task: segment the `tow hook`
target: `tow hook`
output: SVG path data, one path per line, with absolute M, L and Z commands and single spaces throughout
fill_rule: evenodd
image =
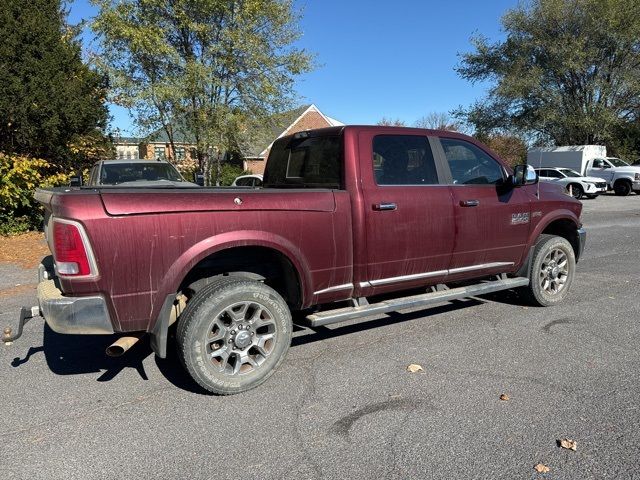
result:
M 12 327 L 8 327 L 4 328 L 2 335 L 2 341 L 5 345 L 9 346 L 14 341 L 21 337 L 23 330 L 24 325 L 30 320 L 35 317 L 40 316 L 40 310 L 39 306 L 35 306 L 31 307 L 21 307 L 20 316 L 17 328 L 17 331 L 14 335 Z

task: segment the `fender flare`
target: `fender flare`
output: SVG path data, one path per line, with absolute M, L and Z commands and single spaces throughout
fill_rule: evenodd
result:
M 527 251 L 534 246 L 536 241 L 542 232 L 553 222 L 559 220 L 568 220 L 575 224 L 576 229 L 580 228 L 580 222 L 577 216 L 571 211 L 567 209 L 560 209 L 558 210 L 554 210 L 543 216 L 529 235 L 526 251 Z
M 154 326 L 158 319 L 162 304 L 167 295 L 175 293 L 183 280 L 191 269 L 204 258 L 227 249 L 238 247 L 265 247 L 279 252 L 291 262 L 298 276 L 300 283 L 302 304 L 306 303 L 306 292 L 310 292 L 311 278 L 308 263 L 298 248 L 288 240 L 272 233 L 261 231 L 245 230 L 225 233 L 206 238 L 193 245 L 179 256 L 165 273 L 164 278 L 154 296 L 154 301 L 147 330 L 148 332 Z

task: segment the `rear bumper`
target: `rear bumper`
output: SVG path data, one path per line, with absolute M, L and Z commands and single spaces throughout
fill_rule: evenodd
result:
M 586 230 L 582 227 L 577 230 L 578 236 L 578 247 L 577 251 L 576 260 L 577 261 L 581 258 L 583 253 L 586 241 Z
M 81 297 L 64 296 L 57 287 L 54 279 L 48 279 L 45 268 L 41 265 L 39 269 L 39 283 L 37 289 L 38 302 L 40 309 L 40 314 L 54 331 L 64 334 L 114 334 L 113 327 L 104 297 L 100 295 Z

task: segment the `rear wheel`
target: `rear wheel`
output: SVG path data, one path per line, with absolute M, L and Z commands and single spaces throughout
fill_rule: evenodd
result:
M 534 249 L 529 274 L 530 283 L 525 289 L 527 295 L 533 304 L 539 306 L 551 306 L 563 301 L 569 290 L 574 277 L 576 264 L 574 251 L 570 243 L 562 237 L 550 235 L 541 235 Z
M 614 191 L 616 195 L 621 196 L 628 196 L 632 189 L 631 184 L 629 181 L 625 180 L 618 180 L 614 185 Z
M 283 360 L 291 342 L 292 328 L 291 316 L 286 303 L 276 291 L 260 282 L 231 277 L 208 285 L 196 294 L 187 305 L 180 319 L 177 331 L 177 341 L 179 357 L 187 371 L 198 384 L 212 393 L 224 395 L 243 392 L 259 385 L 268 379 Z

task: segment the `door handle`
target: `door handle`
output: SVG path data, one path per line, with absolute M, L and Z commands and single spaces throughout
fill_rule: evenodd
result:
M 460 206 L 465 207 L 475 207 L 479 205 L 480 204 L 479 200 L 461 200 L 460 202 Z
M 397 210 L 397 204 L 393 203 L 386 202 L 384 203 L 374 204 L 372 209 L 379 211 L 390 211 Z

